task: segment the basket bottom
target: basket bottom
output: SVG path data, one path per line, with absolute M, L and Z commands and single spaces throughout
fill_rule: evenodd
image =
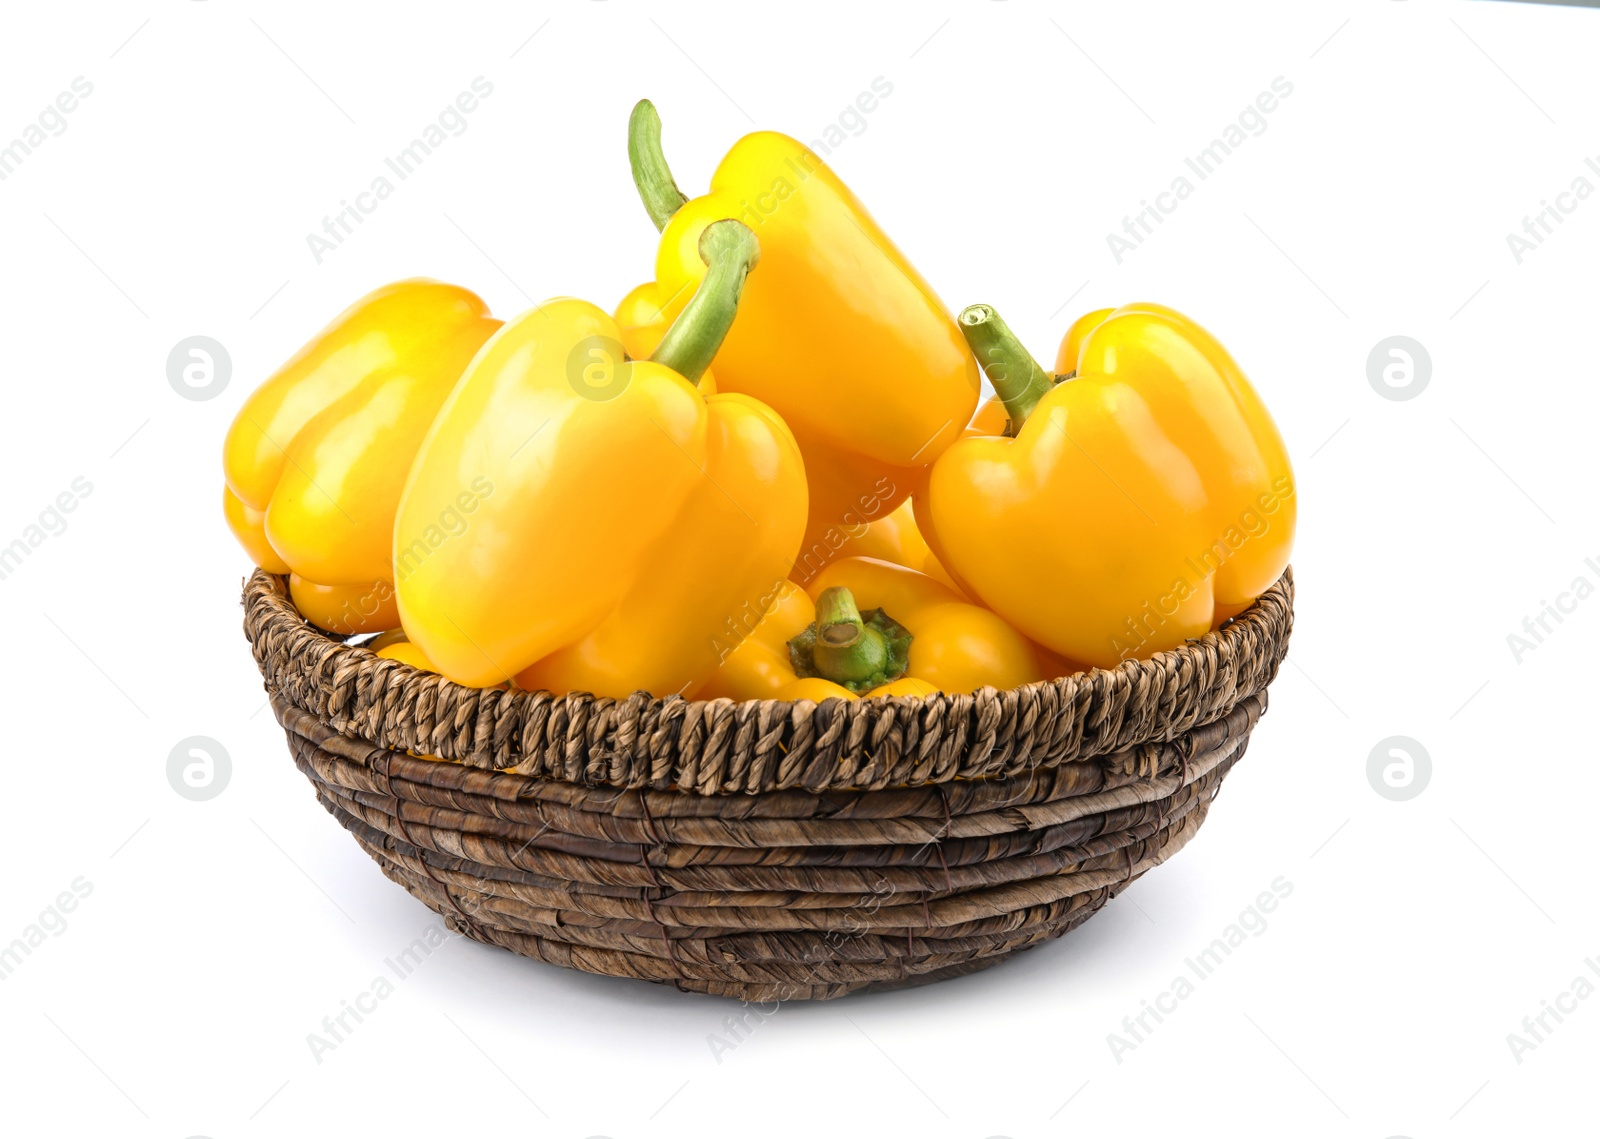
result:
M 1243 755 L 1266 700 L 1259 694 L 1177 741 L 1143 745 L 1074 765 L 949 786 L 735 798 L 706 814 L 707 803 L 671 793 L 619 792 L 601 795 L 569 785 L 424 760 L 343 739 L 305 713 L 275 703 L 297 765 L 311 779 L 320 802 L 390 877 L 466 937 L 550 964 L 754 1003 L 834 999 L 854 992 L 904 988 L 973 973 L 1075 929 L 1128 884 L 1181 849 L 1201 826 L 1223 779 Z
M 854 993 L 905 989 L 971 974 L 1004 962 L 1022 950 L 1056 939 L 1083 924 L 1127 885 L 1180 850 L 1203 823 L 1210 801 L 1205 799 L 1175 825 L 1164 830 L 1153 850 L 1118 876 L 1117 882 L 1072 895 L 1061 907 L 1036 907 L 1008 915 L 1017 928 L 1005 934 L 935 941 L 913 927 L 890 938 L 877 938 L 902 952 L 882 962 L 851 961 L 847 941 L 836 932 L 807 932 L 786 958 L 755 961 L 733 948 L 701 976 L 684 975 L 698 971 L 668 951 L 665 957 L 561 941 L 494 921 L 487 906 L 469 904 L 459 892 L 442 889 L 437 869 L 429 873 L 412 857 L 397 856 L 392 839 L 380 844 L 358 833 L 357 839 L 385 875 L 442 917 L 448 929 L 474 940 L 543 962 L 612 977 L 647 980 L 691 992 L 765 1005 L 790 1000 L 831 1000 Z M 749 979 L 729 980 L 730 974 L 743 974 Z

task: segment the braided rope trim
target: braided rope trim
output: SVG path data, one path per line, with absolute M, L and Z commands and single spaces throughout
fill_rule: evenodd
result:
M 1293 625 L 1293 575 L 1290 569 L 1244 614 L 1204 637 L 1145 660 L 1005 690 L 851 701 L 694 701 L 636 693 L 624 699 L 470 688 L 343 643 L 304 621 L 289 599 L 286 580 L 257 569 L 243 586 L 244 629 L 269 694 L 276 702 L 301 710 L 341 735 L 393 751 L 432 755 L 486 771 L 503 771 L 591 788 L 668 790 L 713 796 L 781 791 L 878 790 L 1010 777 L 1169 741 L 1229 714 L 1239 703 L 1266 690 L 1285 657 Z

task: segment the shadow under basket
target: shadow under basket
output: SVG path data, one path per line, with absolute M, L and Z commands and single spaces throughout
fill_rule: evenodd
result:
M 828 702 L 626 699 L 471 688 L 340 642 L 305 622 L 291 602 L 285 579 L 257 570 L 244 586 L 245 630 L 294 759 L 322 803 L 387 874 L 464 935 L 552 964 L 754 1002 L 835 998 L 859 990 L 905 987 L 974 972 L 1077 927 L 1129 883 L 1182 848 L 1200 827 L 1225 775 L 1242 756 L 1292 632 L 1293 571 L 1224 628 L 1151 659 L 1002 691 Z

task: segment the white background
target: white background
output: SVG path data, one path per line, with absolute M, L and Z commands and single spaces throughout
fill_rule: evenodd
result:
M 207 1137 L 444 1132 L 539 1136 L 1236 1134 L 1370 1137 L 1587 1133 L 1600 998 L 1587 999 L 1519 1063 L 1506 1039 L 1600 957 L 1593 856 L 1597 599 L 1588 599 L 1519 663 L 1506 638 L 1600 559 L 1594 502 L 1598 195 L 1517 264 L 1505 237 L 1600 159 L 1600 12 L 1495 3 L 1032 4 L 252 4 L 152 3 L 8 6 L 0 24 L 0 142 L 18 134 L 79 75 L 94 91 L 0 186 L 4 372 L 0 545 L 11 541 L 80 475 L 93 492 L 0 588 L 6 722 L 0 944 L 20 935 L 78 877 L 93 891 L 0 987 L 0 1128 L 11 1134 Z M 679 183 L 696 194 L 727 146 L 756 125 L 814 139 L 880 75 L 894 90 L 830 160 L 952 306 L 992 302 L 1046 360 L 1069 321 L 1087 308 L 1148 298 L 1191 312 L 1229 345 L 1272 408 L 1296 458 L 1301 507 L 1297 633 L 1268 713 L 1197 840 L 1076 933 L 985 973 L 925 989 L 783 1009 L 718 1057 L 707 1042 L 737 1005 L 552 968 L 452 938 L 320 1064 L 306 1039 L 436 918 L 381 874 L 314 799 L 273 722 L 240 628 L 239 583 L 249 567 L 219 516 L 220 438 L 245 393 L 354 297 L 391 278 L 427 274 L 477 289 L 503 317 L 558 292 L 610 304 L 651 272 L 654 238 L 627 174 L 623 125 L 637 97 L 656 100 Z M 345 243 L 317 264 L 305 239 L 479 75 L 494 93 Z M 1120 265 L 1105 240 L 1280 75 L 1294 93 Z M 1106 1041 L 1280 875 L 1294 892 L 1245 945 L 1119 1064 Z M 231 781 L 214 800 L 191 803 L 167 784 L 168 752 L 192 734 L 217 739 L 232 757 Z M 226 346 L 234 376 L 217 399 L 180 399 L 165 375 L 172 345 L 200 333 Z M 1368 381 L 1368 353 L 1396 333 L 1425 345 L 1433 378 L 1416 399 L 1384 399 Z M 1432 756 L 1432 781 L 1405 803 L 1380 797 L 1366 775 L 1373 745 L 1397 733 Z

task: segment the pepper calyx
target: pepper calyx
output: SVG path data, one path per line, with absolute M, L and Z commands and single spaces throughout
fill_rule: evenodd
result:
M 913 634 L 878 607 L 860 613 L 848 588 L 831 587 L 818 596 L 815 620 L 787 643 L 791 664 L 798 678 L 821 678 L 839 684 L 857 695 L 905 676 Z

